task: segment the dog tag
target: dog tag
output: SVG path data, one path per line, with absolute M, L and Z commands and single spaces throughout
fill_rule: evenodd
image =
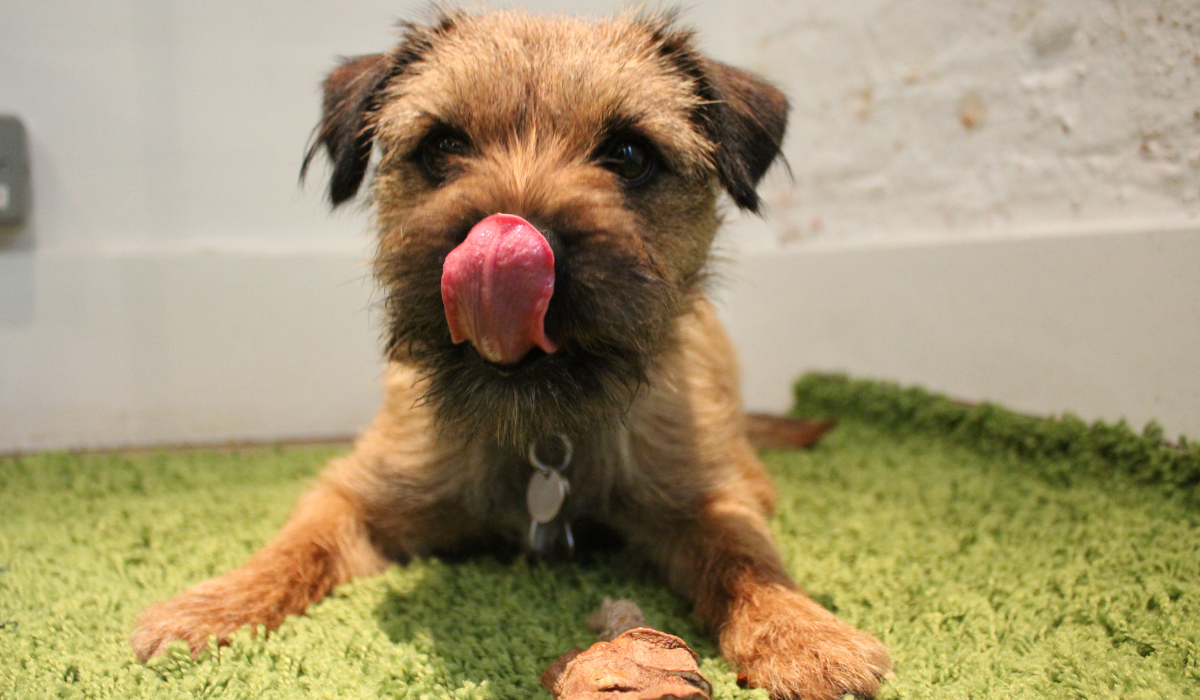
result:
M 569 522 L 564 519 L 557 519 L 548 523 L 539 523 L 531 520 L 531 525 L 529 538 L 530 548 L 539 555 L 548 555 L 561 536 L 565 537 L 566 556 L 573 556 L 575 547 L 573 533 Z
M 532 476 L 527 489 L 527 506 L 533 521 L 540 524 L 550 523 L 557 516 L 565 500 L 569 487 L 566 479 L 556 470 L 551 469 L 544 472 L 536 471 Z

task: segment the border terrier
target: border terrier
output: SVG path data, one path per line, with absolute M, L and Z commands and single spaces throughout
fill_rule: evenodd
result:
M 757 183 L 779 154 L 789 108 L 785 95 L 755 75 L 705 57 L 669 14 L 626 14 L 602 21 L 533 16 L 520 11 L 442 11 L 429 24 L 404 24 L 400 44 L 388 52 L 345 60 L 324 81 L 324 110 L 304 166 L 322 149 L 331 163 L 329 194 L 333 206 L 352 200 L 368 178 L 379 241 L 373 267 L 385 311 L 387 366 L 383 407 L 347 457 L 331 462 L 276 537 L 243 566 L 145 610 L 131 638 L 136 655 L 144 661 L 178 638 L 198 650 L 248 624 L 273 629 L 351 578 L 378 573 L 391 561 L 444 552 L 487 538 L 503 538 L 544 554 L 570 551 L 589 523 L 608 529 L 688 600 L 748 682 L 778 698 L 816 699 L 875 694 L 891 663 L 882 643 L 837 619 L 803 593 L 785 571 L 766 522 L 774 504 L 774 490 L 746 435 L 733 348 L 704 291 L 723 190 L 742 209 L 758 212 Z

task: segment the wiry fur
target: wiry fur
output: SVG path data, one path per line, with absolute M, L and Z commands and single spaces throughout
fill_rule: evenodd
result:
M 597 522 L 619 533 L 632 552 L 656 567 L 719 635 L 723 653 L 776 698 L 833 698 L 844 692 L 872 695 L 891 663 L 879 642 L 837 620 L 797 590 L 779 559 L 765 520 L 774 505 L 774 491 L 746 438 L 732 348 L 702 288 L 718 223 L 717 194 L 723 188 L 742 208 L 757 209 L 756 183 L 779 153 L 788 108 L 783 95 L 757 77 L 702 57 L 667 17 L 624 16 L 598 23 L 505 11 L 485 14 L 447 13 L 428 25 L 406 25 L 400 45 L 391 52 L 347 60 L 326 79 L 325 113 L 306 162 L 323 149 L 333 165 L 329 196 L 335 205 L 356 194 L 374 151 L 379 158 L 372 190 L 379 236 L 375 273 L 385 295 L 389 367 L 384 405 L 349 457 L 332 463 L 277 537 L 244 566 L 146 610 L 133 636 L 134 649 L 145 660 L 173 639 L 186 639 L 197 652 L 211 634 L 221 639 L 242 625 L 276 626 L 349 578 L 379 570 L 388 560 L 451 550 L 466 542 L 498 536 L 522 543 L 530 525 L 523 492 L 532 471 L 523 456 L 529 444 L 561 431 L 576 443 L 565 515 L 577 522 Z M 545 235 L 555 253 L 555 286 L 544 324 L 560 350 L 507 369 L 486 363 L 468 344 L 452 344 L 440 295 L 441 264 L 477 221 L 498 211 L 523 216 Z M 596 159 L 605 142 L 631 133 L 651 147 L 661 167 L 656 177 L 640 188 L 628 187 Z M 443 131 L 460 135 L 471 147 L 437 173 L 422 167 L 422 143 Z

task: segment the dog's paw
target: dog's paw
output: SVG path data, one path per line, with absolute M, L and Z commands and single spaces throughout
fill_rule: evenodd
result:
M 170 642 L 181 640 L 188 644 L 192 657 L 196 659 L 207 646 L 209 639 L 215 636 L 219 645 L 226 645 L 231 634 L 244 625 L 254 623 L 242 597 L 221 579 L 215 579 L 198 585 L 174 598 L 154 605 L 143 611 L 131 636 L 130 641 L 137 658 L 143 662 L 164 652 Z
M 890 673 L 891 663 L 887 649 L 875 638 L 844 623 L 803 595 L 780 587 L 766 587 L 735 602 L 721 636 L 721 647 L 724 655 L 739 666 L 741 676 L 752 686 L 767 689 L 773 700 L 832 700 L 848 693 L 860 697 L 873 697 L 879 689 L 882 679 Z
M 219 625 L 215 625 L 212 620 L 189 610 L 190 606 L 176 598 L 153 606 L 143 612 L 131 636 L 130 641 L 137 658 L 143 662 L 164 652 L 170 642 L 180 640 L 187 642 L 194 659 L 206 647 L 208 638 L 216 634 L 219 642 L 223 641 Z

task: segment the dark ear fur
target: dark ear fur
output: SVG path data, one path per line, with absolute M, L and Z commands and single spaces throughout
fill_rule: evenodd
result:
M 332 166 L 329 194 L 330 202 L 336 206 L 353 197 L 360 187 L 368 165 L 374 138 L 374 128 L 369 119 L 372 112 L 378 108 L 378 93 L 386 82 L 394 73 L 394 59 L 390 54 L 373 54 L 346 59 L 332 71 L 323 83 L 324 93 L 323 116 L 303 162 L 301 173 L 302 180 L 318 150 L 323 146 Z
M 434 6 L 431 25 L 425 26 L 408 22 L 401 23 L 402 43 L 389 53 L 366 55 L 345 59 L 329 75 L 323 83 L 324 93 L 323 115 L 304 159 L 301 172 L 301 180 L 319 149 L 323 146 L 333 167 L 329 191 L 330 200 L 334 207 L 355 196 L 364 178 L 369 163 L 375 132 L 372 117 L 379 107 L 380 94 L 389 80 L 398 75 L 409 65 L 419 61 L 437 39 L 453 30 L 461 13 Z
M 769 167 L 779 155 L 786 127 L 789 107 L 787 99 L 781 91 L 749 72 L 704 58 L 698 61 L 701 75 L 701 94 L 708 102 L 701 107 L 701 124 L 710 140 L 717 146 L 715 161 L 719 180 L 739 207 L 757 213 L 761 203 L 755 188 Z

